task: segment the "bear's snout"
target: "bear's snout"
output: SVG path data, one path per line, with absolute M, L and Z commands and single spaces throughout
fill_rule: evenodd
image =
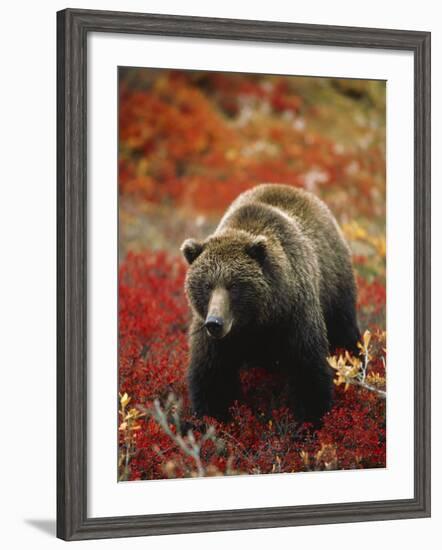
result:
M 208 310 L 205 322 L 205 327 L 210 337 L 217 338 L 217 339 L 225 337 L 229 333 L 233 323 L 233 317 L 231 313 L 229 296 L 227 291 L 225 288 L 217 287 L 212 293 L 209 303 Z
M 205 322 L 205 326 L 210 336 L 217 337 L 218 337 L 222 334 L 223 330 L 224 322 L 222 318 L 213 316 L 208 316 Z

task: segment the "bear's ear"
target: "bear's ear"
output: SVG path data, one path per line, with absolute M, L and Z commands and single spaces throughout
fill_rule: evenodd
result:
M 183 254 L 189 265 L 193 263 L 203 250 L 204 247 L 203 244 L 193 239 L 186 239 L 181 246 L 180 250 Z
M 247 246 L 247 253 L 254 259 L 261 263 L 266 259 L 267 255 L 267 238 L 261 235 L 256 237 L 255 237 L 253 241 Z

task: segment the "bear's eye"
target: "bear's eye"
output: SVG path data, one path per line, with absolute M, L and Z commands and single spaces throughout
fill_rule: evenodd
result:
M 233 282 L 228 285 L 228 289 L 233 292 L 235 292 L 239 290 L 239 284 L 235 282 Z
M 209 281 L 204 281 L 202 284 L 202 288 L 206 291 L 210 291 L 212 288 L 212 283 Z

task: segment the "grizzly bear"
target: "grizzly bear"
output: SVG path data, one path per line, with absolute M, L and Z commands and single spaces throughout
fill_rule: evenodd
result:
M 330 349 L 338 347 L 355 350 L 360 335 L 356 315 L 356 290 L 350 251 L 334 217 L 326 205 L 314 195 L 303 190 L 280 184 L 263 184 L 241 194 L 227 210 L 214 233 L 203 242 L 187 239 L 180 248 L 189 265 L 184 288 L 193 314 L 190 330 L 190 363 L 188 371 L 189 390 L 193 412 L 199 417 L 207 415 L 223 420 L 229 418 L 229 407 L 241 397 L 239 372 L 242 366 L 258 366 L 281 370 L 288 384 L 290 404 L 296 419 L 317 424 L 331 407 L 333 392 L 332 373 L 326 359 Z

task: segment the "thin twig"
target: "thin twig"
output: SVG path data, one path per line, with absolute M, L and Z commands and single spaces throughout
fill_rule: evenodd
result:
M 187 434 L 188 443 L 179 432 L 175 433 L 171 430 L 165 413 L 161 407 L 159 401 L 155 399 L 154 404 L 154 414 L 155 418 L 165 432 L 180 448 L 185 454 L 194 460 L 199 477 L 204 477 L 206 473 L 200 458 L 201 444 L 196 441 L 192 430 L 189 430 Z M 201 443 L 213 437 L 213 430 L 209 430 L 201 439 Z
M 377 394 L 384 399 L 386 399 L 386 392 L 375 387 L 363 381 L 356 379 L 347 379 L 346 382 L 347 383 L 351 385 L 355 385 L 363 388 L 369 391 L 371 391 Z

